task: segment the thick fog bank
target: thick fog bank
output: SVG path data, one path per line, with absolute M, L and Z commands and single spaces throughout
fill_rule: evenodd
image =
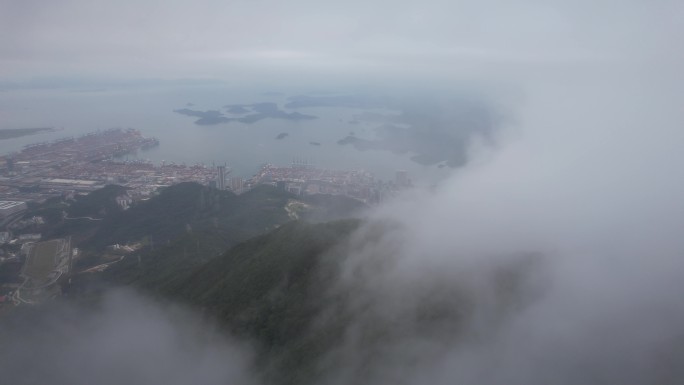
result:
M 65 385 L 114 384 L 254 384 L 251 369 L 251 352 L 246 345 L 230 340 L 196 315 L 175 306 L 163 306 L 131 291 L 112 291 L 96 305 L 81 307 L 64 304 L 20 312 L 2 320 L 0 351 L 0 368 L 3 384 L 61 384 Z
M 329 374 L 325 383 L 490 384 L 671 384 L 684 382 L 684 302 L 680 301 L 684 286 L 684 219 L 683 134 L 684 112 L 678 105 L 684 95 L 665 76 L 631 77 L 606 73 L 568 73 L 568 79 L 541 77 L 526 86 L 517 126 L 509 128 L 507 142 L 495 149 L 473 146 L 470 164 L 432 191 L 413 191 L 376 210 L 369 223 L 360 230 L 349 247 L 351 251 L 332 298 L 351 291 L 344 308 L 352 314 L 343 342 L 321 365 Z

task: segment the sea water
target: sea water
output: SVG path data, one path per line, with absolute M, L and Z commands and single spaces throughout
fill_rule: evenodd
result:
M 232 176 L 250 177 L 264 162 L 287 167 L 295 159 L 309 163 L 321 168 L 369 171 L 384 180 L 393 179 L 397 170 L 407 170 L 414 181 L 432 183 L 442 178 L 449 172 L 447 168 L 420 165 L 410 160 L 411 153 L 401 154 L 377 150 L 360 151 L 349 145 L 339 145 L 337 141 L 349 135 L 372 140 L 377 122 L 355 121 L 354 117 L 365 110 L 340 107 L 314 107 L 297 109 L 301 114 L 314 115 L 317 119 L 296 121 L 268 118 L 249 124 L 237 122 L 203 126 L 194 123 L 196 118 L 175 113 L 173 109 L 220 110 L 227 104 L 248 104 L 260 102 L 274 102 L 287 112 L 294 111 L 284 108 L 288 98 L 302 92 L 282 90 L 278 94 L 261 90 L 233 88 L 221 85 L 203 85 L 199 86 L 172 86 L 122 87 L 107 89 L 77 90 L 67 89 L 15 90 L 0 92 L 0 129 L 17 128 L 52 127 L 55 131 L 0 141 L 0 153 L 5 154 L 21 150 L 26 144 L 49 141 L 115 127 L 139 129 L 145 137 L 157 137 L 161 143 L 158 147 L 128 155 L 128 159 L 146 159 L 158 164 L 164 163 L 217 165 L 226 163 L 232 170 Z M 384 114 L 398 113 L 398 111 L 380 110 Z M 276 139 L 280 133 L 288 133 L 284 139 Z

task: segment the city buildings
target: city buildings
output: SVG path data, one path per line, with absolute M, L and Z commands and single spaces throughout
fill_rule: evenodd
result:
M 117 184 L 129 188 L 129 193 L 134 200 L 148 196 L 159 188 L 183 182 L 195 182 L 206 185 L 216 177 L 216 169 L 202 165 L 186 166 L 168 162 L 158 166 L 146 161 L 136 160 L 128 161 L 116 157 L 127 153 L 150 147 L 158 143 L 155 138 L 144 138 L 139 131 L 130 129 L 112 129 L 83 135 L 79 137 L 62 139 L 51 142 L 29 145 L 19 152 L 0 156 L 0 199 L 8 201 L 42 201 L 49 197 L 73 195 L 75 193 L 87 193 L 103 187 L 108 184 Z
M 230 180 L 230 189 L 236 194 L 240 194 L 245 191 L 245 186 L 244 179 L 240 177 L 231 177 Z
M 371 203 L 378 202 L 398 190 L 412 186 L 407 171 L 397 171 L 395 183 L 384 183 L 363 170 L 336 170 L 317 168 L 306 158 L 294 158 L 289 167 L 278 167 L 266 163 L 252 178 L 229 177 L 231 171 L 225 164 L 217 167 L 207 166 L 201 164 L 189 166 L 163 162 L 159 165 L 137 159 L 131 161 L 123 160 L 117 156 L 158 144 L 157 140 L 143 137 L 139 131 L 131 129 L 111 129 L 81 136 L 27 146 L 22 151 L 0 157 L 0 200 L 0 220 L 27 207 L 24 202 L 41 202 L 53 196 L 68 197 L 97 190 L 108 184 L 117 184 L 127 188 L 127 194 L 116 201 L 125 209 L 135 201 L 147 198 L 160 188 L 184 182 L 193 182 L 240 194 L 260 184 L 269 184 L 298 195 L 321 194 L 345 195 Z
M 217 166 L 217 170 L 216 185 L 217 189 L 221 190 L 225 190 L 226 188 L 226 166 L 224 165 L 222 166 Z
M 384 195 L 389 186 L 375 179 L 371 173 L 361 170 L 341 170 L 319 169 L 306 162 L 293 162 L 292 167 L 279 167 L 268 164 L 264 165 L 256 175 L 245 183 L 249 188 L 261 184 L 269 184 L 297 195 L 323 194 L 344 195 L 358 199 L 368 203 L 377 202 L 380 196 Z

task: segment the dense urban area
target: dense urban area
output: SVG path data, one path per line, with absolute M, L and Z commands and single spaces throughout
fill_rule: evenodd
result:
M 79 257 L 79 249 L 72 245 L 70 233 L 62 237 L 45 239 L 38 229 L 47 221 L 40 215 L 26 215 L 30 207 L 43 204 L 51 199 L 73 200 L 109 185 L 121 186 L 120 194 L 114 199 L 121 210 L 126 210 L 137 202 L 150 199 L 163 188 L 186 182 L 193 182 L 219 190 L 227 190 L 239 195 L 262 185 L 269 185 L 295 196 L 310 196 L 320 194 L 344 196 L 366 204 L 378 203 L 385 197 L 412 185 L 406 171 L 397 171 L 395 181 L 384 182 L 375 178 L 371 173 L 361 170 L 346 171 L 317 168 L 304 159 L 294 158 L 290 166 L 262 165 L 256 174 L 249 178 L 232 175 L 228 165 L 211 166 L 200 164 L 190 166 L 171 163 L 154 164 L 143 160 L 127 160 L 124 156 L 159 145 L 158 139 L 144 137 L 139 130 L 116 128 L 58 140 L 28 145 L 21 151 L 0 157 L 0 266 L 5 265 L 0 278 L 0 302 L 14 305 L 38 303 L 60 294 L 60 283 L 72 273 L 73 261 Z M 85 272 L 102 271 L 142 245 L 124 245 L 112 244 L 109 249 L 116 259 L 88 267 Z M 83 217 L 69 218 L 65 210 L 61 215 L 66 220 L 99 221 L 103 218 Z M 287 205 L 288 214 L 293 214 L 292 205 Z
M 290 167 L 279 167 L 269 164 L 263 165 L 258 173 L 251 178 L 230 177 L 230 168 L 224 165 L 215 167 L 202 164 L 188 166 L 171 163 L 154 164 L 143 160 L 124 160 L 122 156 L 159 145 L 158 139 L 145 137 L 136 129 L 111 129 L 74 138 L 67 138 L 52 142 L 29 145 L 20 152 L 0 157 L 0 199 L 8 201 L 39 201 L 58 195 L 90 192 L 109 184 L 116 184 L 126 187 L 129 195 L 133 200 L 145 198 L 160 188 L 183 182 L 195 182 L 233 191 L 238 194 L 260 184 L 273 184 L 296 194 L 325 193 L 347 195 L 370 203 L 377 202 L 383 195 L 397 188 L 409 186 L 411 182 L 405 171 L 398 171 L 396 181 L 385 183 L 374 178 L 372 174 L 364 171 L 346 171 L 319 169 L 303 160 L 294 159 Z

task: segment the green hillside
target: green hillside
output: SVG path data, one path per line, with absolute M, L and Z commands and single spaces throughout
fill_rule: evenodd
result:
M 351 327 L 359 337 L 357 348 L 360 362 L 372 362 L 390 345 L 403 342 L 406 333 L 435 344 L 454 343 L 467 337 L 463 335 L 478 306 L 485 306 L 494 321 L 503 319 L 520 307 L 527 275 L 535 260 L 532 256 L 524 256 L 481 276 L 479 283 L 491 288 L 485 304 L 462 280 L 451 275 L 438 276 L 431 284 L 413 287 L 408 281 L 405 288 L 398 281 L 396 288 L 408 290 L 405 303 L 398 306 L 396 314 L 390 315 L 374 308 L 385 304 L 364 301 L 354 286 L 338 285 L 340 270 L 350 253 L 348 239 L 360 226 L 359 220 L 345 220 L 314 224 L 299 221 L 288 223 L 269 233 L 239 244 L 221 256 L 211 260 L 183 279 L 165 283 L 159 293 L 169 298 L 182 301 L 217 319 L 231 333 L 257 342 L 259 371 L 265 375 L 264 383 L 285 384 L 315 383 L 336 367 L 336 349 L 342 345 Z M 359 242 L 373 242 L 376 236 L 386 230 L 383 224 L 375 224 Z M 362 364 L 354 374 L 359 380 L 371 378 Z
M 127 188 L 117 185 L 108 185 L 100 189 L 85 195 L 75 197 L 75 201 L 71 203 L 66 211 L 68 216 L 73 218 L 78 217 L 86 217 L 101 218 L 105 217 L 109 214 L 113 214 L 122 211 L 116 202 L 117 197 L 126 194 Z
M 149 238 L 146 246 L 100 273 L 75 273 L 67 295 L 78 302 L 94 305 L 112 285 L 134 286 L 162 301 L 182 302 L 223 327 L 232 335 L 254 344 L 256 370 L 267 384 L 312 384 L 333 373 L 345 344 L 353 343 L 360 364 L 349 375 L 359 383 L 373 376 L 365 364 L 374 362 L 386 348 L 402 343 L 407 333 L 440 346 L 444 343 L 455 344 L 467 337 L 463 334 L 481 300 L 463 284 L 452 274 L 438 276 L 428 285 L 412 286 L 412 282 L 396 282 L 392 290 L 403 291 L 395 312 L 384 313 L 384 296 L 375 296 L 364 285 L 372 282 L 370 274 L 381 268 L 392 269 L 391 256 L 380 255 L 357 278 L 340 279 L 340 272 L 352 250 L 374 243 L 392 224 L 371 223 L 362 234 L 357 233 L 362 221 L 354 219 L 317 223 L 289 219 L 293 216 L 284 208 L 296 201 L 308 207 L 301 212 L 324 212 L 310 200 L 303 203 L 287 193 L 265 186 L 239 196 L 193 184 L 184 184 L 167 189 L 157 196 L 130 209 L 105 218 L 89 242 L 94 247 L 118 240 Z M 478 283 L 491 288 L 486 297 L 486 311 L 496 323 L 524 304 L 520 300 L 529 263 L 514 263 L 478 277 Z M 331 197 L 318 197 L 328 203 L 337 201 Z M 131 228 L 115 228 L 131 222 Z M 349 341 L 349 332 L 354 332 L 355 340 Z M 342 201 L 341 206 L 357 203 Z M 377 271 L 386 281 L 388 276 Z M 348 242 L 353 233 L 355 242 Z
M 127 210 L 110 211 L 101 221 L 80 220 L 64 220 L 55 233 L 75 232 L 81 235 L 79 247 L 83 248 L 85 257 L 78 262 L 78 268 L 84 268 L 99 263 L 98 258 L 105 246 L 118 243 L 122 244 L 142 241 L 144 248 L 110 267 L 104 275 L 106 279 L 118 284 L 133 284 L 155 291 L 159 291 L 185 277 L 196 268 L 238 243 L 267 232 L 300 216 L 293 213 L 293 207 L 305 207 L 298 212 L 304 218 L 312 220 L 347 217 L 365 208 L 361 202 L 349 198 L 334 196 L 320 196 L 296 200 L 292 194 L 267 185 L 259 186 L 241 195 L 237 195 L 192 183 L 181 183 L 167 188 L 148 200 L 137 203 Z M 83 202 L 89 202 L 90 207 L 103 207 L 124 191 L 113 189 L 119 186 L 108 186 L 105 191 L 100 190 L 90 194 Z
M 122 261 L 113 265 L 103 273 L 103 278 L 108 282 L 120 285 L 127 285 L 132 284 L 138 287 L 154 292 L 164 292 L 168 286 L 173 286 L 193 272 L 193 270 L 204 264 L 221 253 L 231 243 L 221 232 L 213 231 L 186 233 L 172 242 L 153 249 L 149 248 L 127 257 Z
M 227 240 L 234 242 L 243 240 L 271 229 L 276 225 L 288 221 L 289 217 L 284 208 L 291 195 L 270 186 L 260 186 L 244 194 L 237 196 L 229 191 L 221 191 L 192 183 L 182 183 L 167 188 L 155 197 L 137 204 L 125 211 L 106 217 L 95 234 L 85 245 L 92 247 L 102 247 L 110 244 L 136 241 L 144 237 L 150 237 L 152 242 L 162 245 L 189 231 L 196 232 L 222 230 Z
M 328 304 L 322 302 L 324 292 L 336 271 L 338 248 L 359 225 L 355 219 L 314 225 L 298 221 L 287 224 L 270 233 L 239 244 L 223 255 L 210 261 L 184 280 L 165 287 L 164 294 L 172 298 L 180 299 L 216 317 L 234 333 L 256 339 L 260 343 L 262 364 L 268 367 L 271 371 L 266 370 L 267 376 L 278 377 L 277 383 L 297 383 L 314 376 L 316 357 L 326 351 L 340 337 L 342 324 L 332 323 L 312 334 L 311 323 Z
M 368 207 L 365 203 L 353 198 L 341 195 L 315 194 L 303 197 L 301 200 L 311 208 L 302 213 L 302 218 L 308 221 L 315 222 L 323 222 L 350 218 L 358 216 Z

